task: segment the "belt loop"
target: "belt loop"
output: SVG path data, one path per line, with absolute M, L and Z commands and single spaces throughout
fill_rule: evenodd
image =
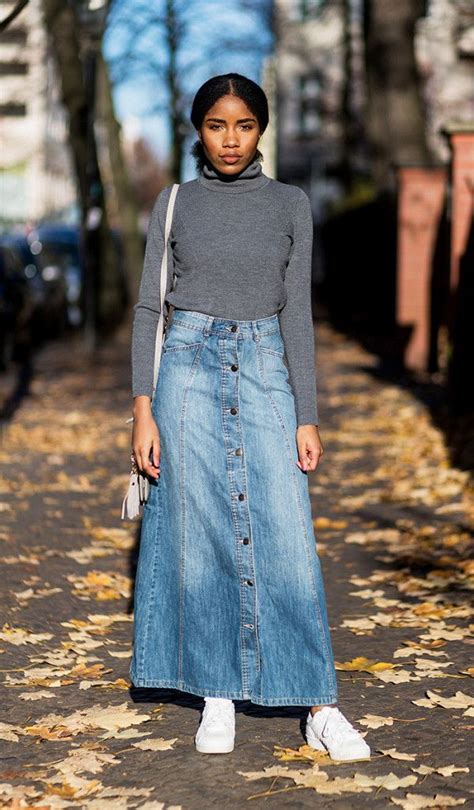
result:
M 166 313 L 164 313 L 164 331 L 166 331 L 172 323 L 174 310 L 175 309 L 174 305 L 169 302 L 167 302 L 166 301 L 167 305 Z
M 211 334 L 211 328 L 214 321 L 214 316 L 210 315 L 208 315 L 206 319 L 206 321 L 203 328 L 203 332 L 206 338 L 207 337 Z

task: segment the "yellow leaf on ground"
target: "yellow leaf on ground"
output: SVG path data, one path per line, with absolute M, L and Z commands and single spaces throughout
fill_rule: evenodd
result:
M 389 726 L 393 726 L 394 718 L 390 716 L 387 717 L 370 714 L 366 714 L 364 717 L 357 721 L 361 725 L 365 726 L 371 729 L 376 729 L 386 725 Z
M 420 765 L 419 767 L 411 769 L 412 771 L 421 775 L 429 775 L 433 773 L 439 774 L 443 776 L 450 776 L 458 772 L 463 772 L 467 773 L 471 770 L 467 767 L 458 767 L 453 764 L 453 765 L 438 767 L 433 767 L 425 765 Z
M 398 752 L 395 747 L 390 749 L 377 749 L 384 755 L 396 760 L 403 760 L 412 761 L 416 760 L 416 755 L 405 753 Z
M 348 524 L 346 520 L 333 520 L 329 518 L 325 517 L 319 517 L 313 520 L 314 528 L 319 529 L 341 529 L 346 528 Z
M 296 785 L 313 789 L 318 793 L 325 795 L 338 795 L 342 793 L 371 793 L 373 788 L 390 790 L 394 790 L 416 784 L 418 777 L 409 775 L 401 778 L 392 773 L 375 777 L 371 777 L 364 774 L 356 773 L 351 777 L 336 777 L 330 780 L 327 772 L 320 770 L 319 765 L 315 764 L 313 766 L 304 770 L 292 770 L 282 766 L 273 766 L 257 772 L 237 772 L 250 780 L 280 776 L 292 779 Z
M 439 810 L 443 808 L 465 804 L 466 798 L 456 799 L 450 796 L 439 794 L 432 796 L 428 796 L 417 794 L 413 794 L 407 793 L 405 798 L 399 798 L 391 797 L 391 801 L 405 810 L 424 810 L 424 808 L 436 808 Z
M 452 708 L 457 709 L 467 709 L 470 707 L 474 707 L 474 698 L 460 691 L 456 692 L 452 698 L 444 697 L 431 690 L 426 690 L 426 697 L 412 702 L 416 705 L 431 708 L 438 706 L 448 709 Z
M 384 662 L 379 662 L 362 657 L 358 657 L 343 663 L 339 662 L 335 662 L 335 667 L 337 670 L 348 671 L 375 672 L 394 669 L 395 667 L 400 665 Z
M 319 751 L 306 744 L 302 744 L 298 749 L 286 748 L 278 745 L 274 745 L 273 755 L 283 761 L 312 761 L 325 766 L 334 764 L 327 751 Z
M 51 691 L 43 690 L 39 690 L 35 692 L 22 692 L 17 696 L 22 700 L 30 701 L 34 701 L 42 699 L 50 699 L 54 697 L 54 695 Z
M 153 739 L 149 739 L 136 743 L 132 743 L 132 747 L 142 750 L 149 751 L 162 751 L 172 749 L 174 744 L 178 738 L 174 738 L 167 740 L 163 738 L 157 738 Z
M 0 639 L 16 646 L 27 644 L 37 644 L 43 641 L 49 640 L 53 638 L 53 634 L 49 633 L 34 633 L 26 629 L 12 627 L 8 624 L 4 624 L 2 629 L 0 632 Z
M 375 671 L 374 674 L 378 679 L 383 681 L 386 683 L 395 683 L 393 684 L 403 683 L 415 680 L 420 680 L 419 676 L 414 675 L 407 670 L 403 670 L 380 672 Z

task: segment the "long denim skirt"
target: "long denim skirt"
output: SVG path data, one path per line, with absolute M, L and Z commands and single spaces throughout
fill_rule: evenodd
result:
M 150 482 L 150 493 L 143 512 L 135 594 L 134 641 L 130 674 L 134 686 L 173 688 L 198 695 L 248 700 L 266 706 L 329 704 L 337 701 L 337 688 L 322 578 L 313 527 L 307 474 L 298 467 L 295 402 L 284 358 L 284 347 L 277 314 L 256 320 L 233 320 L 176 308 L 166 333 L 152 411 L 161 436 L 160 477 Z

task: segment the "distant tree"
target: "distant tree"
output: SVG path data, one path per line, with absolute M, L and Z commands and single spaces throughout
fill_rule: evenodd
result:
M 86 322 L 89 317 L 99 331 L 105 333 L 118 324 L 123 312 L 123 287 L 117 273 L 117 263 L 114 255 L 103 192 L 97 145 L 92 118 L 94 112 L 86 83 L 83 49 L 82 32 L 75 4 L 65 3 L 61 0 L 42 0 L 43 16 L 59 77 L 62 99 L 67 114 L 70 144 L 76 176 L 79 202 L 81 207 L 87 271 L 87 288 L 94 288 L 86 297 Z M 100 220 L 92 226 L 94 211 L 101 211 Z
M 167 115 L 171 137 L 169 168 L 171 181 L 181 181 L 184 146 L 192 130 L 188 117 L 194 91 L 193 78 L 211 70 L 222 72 L 222 62 L 229 54 L 244 55 L 261 58 L 261 43 L 269 20 L 270 0 L 260 0 L 247 9 L 245 0 L 236 0 L 218 8 L 215 3 L 203 0 L 137 0 L 132 4 L 127 0 L 113 0 L 109 20 L 109 36 L 112 42 L 108 58 L 112 81 L 115 86 L 136 80 L 150 85 L 149 103 L 142 115 Z M 256 21 L 252 35 L 243 35 L 231 21 L 226 26 L 226 15 L 243 11 L 252 12 Z
M 168 174 L 166 167 L 158 160 L 146 138 L 140 137 L 131 143 L 127 151 L 127 162 L 132 186 L 140 209 L 150 212 L 158 194 L 167 182 Z
M 383 188 L 390 185 L 391 169 L 392 164 L 425 164 L 431 160 L 425 132 L 425 115 L 414 48 L 415 25 L 424 12 L 426 0 L 364 0 L 365 44 L 368 93 L 368 132 L 372 153 L 374 179 L 378 187 Z
M 8 27 L 18 16 L 21 12 L 28 4 L 29 0 L 18 0 L 14 6 L 4 18 L 0 20 L 0 33 Z

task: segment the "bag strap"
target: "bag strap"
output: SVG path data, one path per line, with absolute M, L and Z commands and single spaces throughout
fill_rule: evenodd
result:
M 164 305 L 167 283 L 168 261 L 168 243 L 171 229 L 175 200 L 179 185 L 175 183 L 172 187 L 168 203 L 166 215 L 164 242 L 164 248 L 162 258 L 160 276 L 160 314 L 157 327 L 154 358 L 153 392 L 152 397 L 154 396 L 161 357 L 161 349 L 163 340 L 164 322 Z

